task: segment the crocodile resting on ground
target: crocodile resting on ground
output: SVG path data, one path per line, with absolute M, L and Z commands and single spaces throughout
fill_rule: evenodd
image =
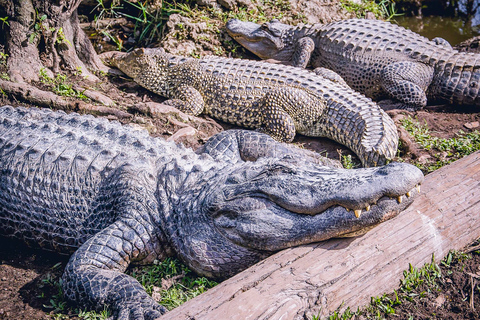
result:
M 62 280 L 63 291 L 67 299 L 82 308 L 101 309 L 108 305 L 116 319 L 154 319 L 166 311 L 144 291 L 139 282 L 123 273 L 131 263 L 146 264 L 175 254 L 197 273 L 211 277 L 224 278 L 233 275 L 276 251 L 289 247 L 336 237 L 357 235 L 394 216 L 409 205 L 417 194 L 423 175 L 416 167 L 395 162 L 383 167 L 346 170 L 321 165 L 321 158 L 318 154 L 275 141 L 267 135 L 253 131 L 243 130 L 225 131 L 213 137 L 196 152 L 179 145 L 149 136 L 146 132 L 98 118 L 48 110 L 0 107 L 0 235 L 21 239 L 30 245 L 65 254 L 73 254 L 66 266 Z
M 349 88 L 303 69 L 248 60 L 217 57 L 207 57 L 202 59 L 188 58 L 167 54 L 161 49 L 138 49 L 128 54 L 116 52 L 106 59 L 111 65 L 118 68 L 142 86 L 160 95 L 171 98 L 165 102 L 195 116 L 203 112 L 215 118 L 247 128 L 258 128 L 281 141 L 288 142 L 292 140 L 297 132 L 307 136 L 326 137 L 336 141 L 346 146 L 356 153 L 364 166 L 382 165 L 395 156 L 398 144 L 397 130 L 392 119 L 371 100 Z
M 374 99 L 392 98 L 398 100 L 403 108 L 414 109 L 425 107 L 428 102 L 434 102 L 480 106 L 480 55 L 471 53 L 462 53 L 455 51 L 445 39 L 436 38 L 432 41 L 400 26 L 385 21 L 362 19 L 351 19 L 325 24 L 290 26 L 275 20 L 261 25 L 233 19 L 227 23 L 227 32 L 243 46 L 263 59 L 273 59 L 288 64 L 304 68 L 309 64 L 313 67 L 327 68 L 337 73 L 354 89 Z

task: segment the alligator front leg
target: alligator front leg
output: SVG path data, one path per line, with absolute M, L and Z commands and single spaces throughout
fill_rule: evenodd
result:
M 186 85 L 182 85 L 173 90 L 173 97 L 170 99 L 163 102 L 166 104 L 172 106 L 187 114 L 198 116 L 204 111 L 205 105 L 203 97 L 199 91 L 194 88 Z
M 117 222 L 90 239 L 78 249 L 67 264 L 63 277 L 63 288 L 66 298 L 80 306 L 100 310 L 107 306 L 113 311 L 115 319 L 155 319 L 167 311 L 151 298 L 137 280 L 123 273 L 132 261 L 146 252 L 147 231 L 143 234 L 131 226 L 140 223 L 133 220 L 129 222 Z
M 295 45 L 294 52 L 292 56 L 292 65 L 296 67 L 306 68 L 310 60 L 312 53 L 315 48 L 315 44 L 313 40 L 309 37 L 303 37 L 298 40 Z
M 156 259 L 162 259 L 169 255 L 168 242 L 157 220 L 158 210 L 158 202 L 155 197 L 156 176 L 147 168 L 124 166 L 111 174 L 99 191 L 99 195 L 92 205 L 92 211 L 107 215 L 107 211 L 118 219 L 86 241 L 71 257 L 65 269 L 63 276 L 63 292 L 68 300 L 83 308 L 101 310 L 106 306 L 113 311 L 114 319 L 136 320 L 143 319 L 155 319 L 167 311 L 150 297 L 138 281 L 123 273 L 131 263 L 142 264 L 152 263 Z
M 427 103 L 426 90 L 432 81 L 434 72 L 433 68 L 423 63 L 408 61 L 403 61 L 399 62 L 393 63 L 383 68 L 381 75 L 381 84 L 383 88 L 391 97 L 396 99 L 405 104 L 405 108 L 412 108 L 416 109 L 425 107 Z

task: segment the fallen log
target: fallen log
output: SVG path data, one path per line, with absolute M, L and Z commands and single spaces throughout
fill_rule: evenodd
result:
M 422 193 L 410 207 L 395 218 L 378 226 L 363 236 L 349 239 L 335 239 L 320 243 L 283 250 L 224 282 L 214 288 L 166 314 L 161 319 L 311 319 L 312 315 L 325 316 L 339 308 L 349 307 L 353 310 L 370 302 L 370 297 L 379 295 L 397 288 L 405 270 L 411 265 L 419 267 L 432 260 L 432 253 L 438 262 L 452 249 L 460 249 L 477 239 L 480 235 L 480 151 L 427 175 L 422 186 Z

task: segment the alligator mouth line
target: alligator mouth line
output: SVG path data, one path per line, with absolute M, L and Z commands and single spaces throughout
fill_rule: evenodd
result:
M 395 197 L 382 196 L 379 200 L 376 201 L 381 201 L 387 197 L 391 199 L 393 199 L 392 198 L 397 200 L 398 204 L 401 204 L 403 201 L 403 197 L 409 198 L 413 195 L 414 189 L 419 194 L 421 190 L 421 188 L 420 184 L 419 184 L 414 187 L 414 188 L 402 195 Z M 351 209 L 341 205 L 339 205 L 347 210 L 347 212 L 353 211 L 356 218 L 360 218 L 364 210 L 367 212 L 371 210 L 371 206 L 376 204 L 376 202 L 369 205 L 368 205 L 363 209 Z
M 411 197 L 415 194 L 419 194 L 421 190 L 421 184 L 417 184 L 417 185 L 405 193 L 397 196 L 393 195 L 383 195 L 369 204 L 362 208 L 346 207 L 348 206 L 340 204 L 332 201 L 333 203 L 329 205 L 323 205 L 317 212 L 317 210 L 310 212 L 301 212 L 301 210 L 296 210 L 284 204 L 278 203 L 277 201 L 273 200 L 266 194 L 256 194 L 252 197 L 258 198 L 262 198 L 274 202 L 274 205 L 277 206 L 294 214 L 297 214 L 309 216 L 322 215 L 327 211 L 331 209 L 342 208 L 348 212 L 353 211 L 354 216 L 358 219 L 361 218 L 362 214 L 371 210 L 377 206 L 379 202 L 382 202 L 394 199 L 396 200 L 398 204 L 402 204 L 403 201 Z M 223 200 L 230 201 L 235 201 L 240 199 L 245 196 L 250 195 L 247 193 L 242 193 L 241 195 L 231 196 Z M 214 216 L 221 215 L 224 210 L 221 209 L 217 210 L 213 210 L 217 212 Z

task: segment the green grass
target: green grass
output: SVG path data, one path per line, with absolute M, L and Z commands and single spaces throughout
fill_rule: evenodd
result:
M 368 12 L 373 13 L 377 19 L 381 19 L 390 20 L 396 16 L 402 15 L 396 12 L 395 3 L 393 0 L 382 0 L 378 1 L 372 0 L 363 0 L 359 3 L 349 0 L 341 0 L 340 2 L 343 8 L 349 12 L 353 12 L 359 18 L 364 18 Z
M 136 41 L 136 46 L 145 46 L 160 41 L 163 37 L 166 23 L 172 14 L 177 14 L 190 19 L 192 23 L 205 22 L 207 25 L 206 32 L 214 35 L 222 33 L 218 26 L 233 18 L 261 23 L 274 19 L 280 19 L 288 16 L 291 20 L 299 22 L 306 22 L 305 17 L 300 14 L 291 12 L 291 6 L 289 0 L 273 0 L 253 1 L 253 6 L 248 8 L 240 7 L 233 10 L 223 10 L 213 7 L 208 7 L 198 6 L 194 0 L 180 1 L 173 0 L 163 1 L 158 6 L 158 2 L 151 0 L 140 1 L 116 0 L 107 5 L 106 0 L 97 0 L 97 4 L 95 8 L 92 12 L 95 16 L 95 20 L 107 17 L 114 17 L 123 16 L 134 22 L 134 37 Z M 115 42 L 118 50 L 124 50 L 129 48 L 125 48 L 118 43 L 118 39 L 112 39 L 108 30 L 102 30 L 104 34 Z M 181 26 L 177 25 L 176 27 L 179 31 L 176 36 L 179 40 L 183 40 L 188 33 L 186 32 L 181 32 Z M 230 45 L 225 48 L 219 48 L 212 53 L 219 55 L 225 53 L 225 49 L 230 53 Z
M 435 162 L 427 164 L 416 164 L 419 168 L 426 172 L 431 172 L 443 166 L 470 154 L 480 149 L 480 133 L 476 130 L 467 134 L 461 130 L 457 133 L 455 137 L 449 139 L 436 137 L 432 135 L 426 123 L 421 123 L 417 120 L 409 116 L 401 120 L 401 124 L 420 146 L 426 150 L 430 151 L 430 150 L 434 151 Z
M 9 81 L 10 79 L 10 78 L 6 71 L 7 67 L 7 62 L 8 54 L 4 53 L 4 51 L 3 47 L 1 47 L 0 54 L 0 77 L 1 79 Z
M 87 101 L 89 101 L 88 97 L 87 97 L 80 91 L 75 90 L 72 85 L 72 84 L 68 82 L 67 76 L 64 74 L 57 74 L 54 79 L 48 76 L 46 69 L 41 68 L 39 74 L 40 78 L 40 82 L 48 86 L 50 90 L 57 94 L 61 96 L 68 97 L 73 97 Z
M 353 160 L 353 159 L 351 155 L 341 155 L 341 160 L 342 166 L 346 169 L 351 169 L 358 168 L 360 165 L 360 163 Z
M 149 266 L 135 267 L 128 273 L 138 280 L 145 288 L 148 294 L 152 295 L 155 291 L 161 298 L 160 304 L 170 310 L 176 307 L 206 291 L 210 288 L 214 287 L 217 283 L 204 277 L 200 277 L 196 275 L 178 260 L 173 258 L 168 258 L 163 261 L 155 263 Z
M 92 13 L 95 12 L 94 19 L 95 22 L 102 19 L 107 18 L 115 17 L 119 15 L 119 11 L 123 9 L 123 5 L 120 5 L 121 0 L 106 1 L 104 0 L 96 0 L 97 4 L 92 11 Z

